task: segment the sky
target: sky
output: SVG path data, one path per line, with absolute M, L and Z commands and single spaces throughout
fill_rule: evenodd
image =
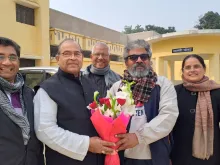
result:
M 220 0 L 155 0 L 103 0 L 50 0 L 50 8 L 63 12 L 68 14 L 85 20 L 111 29 L 119 31 L 123 31 L 125 25 L 131 25 L 134 27 L 138 24 L 143 26 L 150 24 L 167 28 L 169 26 L 174 26 L 177 31 L 190 30 L 198 23 L 199 17 L 206 13 L 208 11 L 212 11 L 220 13 Z

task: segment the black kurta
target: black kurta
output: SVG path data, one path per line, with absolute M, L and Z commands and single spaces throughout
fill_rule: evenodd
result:
M 220 165 L 220 131 L 219 127 L 220 117 L 220 89 L 210 91 L 211 97 L 214 116 L 214 155 L 209 158 L 209 160 L 203 160 L 195 158 L 192 155 L 192 144 L 194 132 L 195 120 L 196 105 L 197 101 L 198 93 L 189 91 L 181 84 L 176 86 L 175 86 L 177 93 L 178 104 L 179 110 L 179 116 L 173 131 L 174 144 L 171 155 L 172 163 L 172 165 Z

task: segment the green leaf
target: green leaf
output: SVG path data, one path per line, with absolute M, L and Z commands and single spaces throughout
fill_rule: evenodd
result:
M 94 100 L 98 105 L 97 97 L 99 94 L 98 90 L 97 92 L 96 90 L 94 93 Z

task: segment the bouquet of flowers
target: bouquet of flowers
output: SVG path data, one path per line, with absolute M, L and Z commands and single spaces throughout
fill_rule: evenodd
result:
M 97 98 L 99 94 L 100 93 L 96 91 L 94 94 L 94 101 L 90 104 L 89 104 L 87 108 L 91 110 L 92 116 L 91 115 L 91 120 L 95 128 L 99 135 L 103 140 L 116 143 L 119 139 L 115 137 L 115 135 L 128 132 L 126 130 L 126 129 L 129 122 L 131 116 L 135 114 L 135 106 L 134 101 L 132 96 L 131 85 L 135 83 L 134 82 L 128 83 L 130 82 L 124 81 L 118 92 L 113 97 L 109 91 L 107 91 L 107 96 L 104 98 L 100 98 L 98 101 Z M 120 161 L 117 151 L 115 154 L 111 155 L 106 155 L 105 160 L 105 165 L 120 165 Z M 117 149 L 118 146 L 117 146 L 113 149 Z

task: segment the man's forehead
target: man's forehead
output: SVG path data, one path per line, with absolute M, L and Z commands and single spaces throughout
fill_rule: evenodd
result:
M 98 46 L 94 47 L 93 51 L 94 53 L 99 52 L 104 52 L 102 53 L 107 52 L 108 52 L 108 47 L 107 47 L 103 45 L 96 45 Z
M 130 49 L 128 52 L 128 54 L 138 54 L 136 55 L 143 53 L 147 53 L 147 52 L 145 48 L 133 48 L 135 49 Z
M 0 53 L 3 54 L 15 54 L 16 55 L 17 54 L 15 49 L 13 48 L 15 47 L 9 46 L 0 45 Z
M 76 51 L 80 51 L 81 48 L 80 48 L 79 44 L 73 41 L 65 41 L 61 46 L 60 48 L 63 49 L 76 49 Z

